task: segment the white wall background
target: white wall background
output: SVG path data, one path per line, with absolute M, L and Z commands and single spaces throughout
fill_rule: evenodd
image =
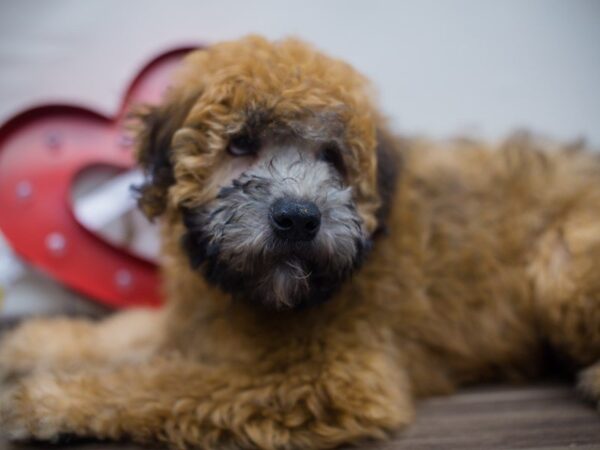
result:
M 173 45 L 197 42 L 207 43 L 255 32 L 274 38 L 293 34 L 307 39 L 329 53 L 346 59 L 372 78 L 380 91 L 381 103 L 399 131 L 445 137 L 469 130 L 494 139 L 517 127 L 525 127 L 562 139 L 583 137 L 600 146 L 600 0 L 386 0 L 274 1 L 222 0 L 207 1 L 75 0 L 3 0 L 0 4 L 0 121 L 27 105 L 56 99 L 89 104 L 108 114 L 116 109 L 130 76 L 153 55 Z

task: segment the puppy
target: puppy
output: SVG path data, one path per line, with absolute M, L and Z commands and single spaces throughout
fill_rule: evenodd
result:
M 40 319 L 27 322 L 2 341 L 0 363 L 5 382 L 0 403 L 1 429 L 13 439 L 55 440 L 66 435 L 165 443 L 175 448 L 319 449 L 371 438 L 383 438 L 411 423 L 415 398 L 449 392 L 461 384 L 492 379 L 515 379 L 537 375 L 549 347 L 580 374 L 580 389 L 597 402 L 600 395 L 600 319 L 600 159 L 574 146 L 558 148 L 521 134 L 494 148 L 463 139 L 444 146 L 393 138 L 376 106 L 368 82 L 346 63 L 327 57 L 295 39 L 272 43 L 255 36 L 190 53 L 163 105 L 142 112 L 137 157 L 148 178 L 139 189 L 141 209 L 162 224 L 162 265 L 166 306 L 160 311 L 126 311 L 97 324 L 81 319 Z

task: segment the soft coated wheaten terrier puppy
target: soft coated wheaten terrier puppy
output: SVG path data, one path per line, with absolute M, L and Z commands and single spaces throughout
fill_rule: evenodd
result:
M 579 378 L 582 391 L 600 400 L 600 356 L 600 158 L 575 147 L 542 150 L 536 140 L 518 135 L 494 149 L 473 141 L 457 141 L 443 149 L 424 142 L 393 140 L 375 104 L 367 81 L 351 67 L 292 39 L 273 43 L 254 37 L 191 53 L 164 105 L 144 112 L 137 154 L 148 180 L 139 190 L 142 210 L 162 223 L 164 291 L 169 304 L 161 311 L 126 311 L 98 324 L 80 319 L 38 320 L 27 322 L 4 339 L 0 352 L 3 385 L 0 412 L 1 429 L 12 438 L 53 440 L 65 435 L 166 442 L 173 447 L 291 449 L 327 448 L 366 438 L 381 438 L 411 422 L 414 398 L 448 392 L 464 382 L 532 376 L 541 368 L 548 347 L 576 369 L 588 367 Z

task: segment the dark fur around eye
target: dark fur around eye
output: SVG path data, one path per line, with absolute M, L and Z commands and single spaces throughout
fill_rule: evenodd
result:
M 227 149 L 228 153 L 234 156 L 246 156 L 253 155 L 257 153 L 260 147 L 260 142 L 259 138 L 244 133 L 232 137 L 229 142 Z
M 320 150 L 317 156 L 318 159 L 326 162 L 339 172 L 342 176 L 346 176 L 346 170 L 343 158 L 340 149 L 338 145 L 334 143 L 326 143 Z

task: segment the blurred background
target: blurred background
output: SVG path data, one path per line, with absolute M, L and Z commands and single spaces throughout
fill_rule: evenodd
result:
M 53 103 L 82 105 L 105 116 L 115 115 L 132 78 L 152 58 L 173 48 L 203 45 L 256 32 L 273 39 L 295 34 L 328 53 L 344 59 L 371 78 L 378 91 L 380 104 L 398 133 L 421 134 L 442 139 L 465 133 L 496 141 L 515 129 L 525 128 L 554 139 L 569 141 L 583 138 L 592 146 L 600 148 L 600 0 L 507 0 L 315 1 L 148 1 L 5 0 L 0 3 L 0 119 L 3 123 L 26 108 Z M 4 299 L 0 315 L 13 316 L 31 312 L 76 311 L 95 312 L 102 309 L 22 261 L 0 237 L 0 297 Z M 138 224 L 145 237 L 136 244 L 141 252 L 153 245 L 153 233 Z

